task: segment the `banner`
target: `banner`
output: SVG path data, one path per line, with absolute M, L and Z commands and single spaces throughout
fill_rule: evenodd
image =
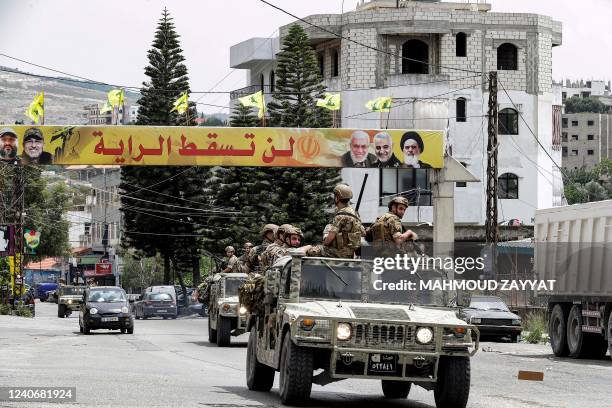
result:
M 372 130 L 327 128 L 323 129 L 269 128 L 110 126 L 13 126 L 0 130 L 0 163 L 76 165 L 107 165 L 234 166 L 301 167 L 353 167 L 442 168 L 444 131 L 418 130 Z

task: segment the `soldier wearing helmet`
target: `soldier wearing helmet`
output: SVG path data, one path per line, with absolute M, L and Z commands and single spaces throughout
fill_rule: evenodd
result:
M 408 200 L 403 197 L 395 197 L 388 202 L 389 212 L 378 218 L 368 229 L 368 236 L 371 236 L 373 242 L 379 244 L 392 243 L 398 248 L 408 240 L 415 240 L 418 238 L 417 234 L 410 230 L 404 232 L 401 221 L 409 204 Z
M 263 239 L 262 243 L 252 248 L 249 252 L 243 269 L 245 273 L 256 272 L 262 270 L 261 263 L 261 255 L 269 245 L 273 243 L 275 240 L 276 233 L 279 227 L 275 224 L 266 224 L 261 230 L 260 234 Z
M 235 254 L 235 250 L 233 246 L 228 246 L 225 248 L 225 252 L 227 257 L 227 267 L 220 272 L 226 273 L 235 272 L 239 272 L 238 269 L 239 263 L 238 259 Z
M 267 268 L 272 265 L 274 260 L 277 259 L 277 254 L 279 250 L 285 246 L 285 238 L 286 232 L 294 228 L 291 224 L 283 224 L 276 230 L 275 237 L 275 241 L 271 244 L 264 250 L 260 256 L 260 262 L 261 270 L 265 270 Z
M 365 234 L 365 230 L 357 213 L 350 205 L 350 200 L 353 196 L 351 188 L 345 184 L 338 184 L 334 189 L 334 197 L 336 210 L 330 227 L 326 227 L 327 232 L 322 244 L 305 248 L 306 254 L 310 256 L 317 256 L 347 258 L 354 258 L 355 253 L 360 247 L 361 243 L 361 239 Z

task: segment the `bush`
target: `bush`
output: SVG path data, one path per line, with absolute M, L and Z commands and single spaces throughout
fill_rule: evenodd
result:
M 524 327 L 524 331 L 528 332 L 527 336 L 525 336 L 526 341 L 533 344 L 539 343 L 541 341 L 544 334 L 547 330 L 548 325 L 548 321 L 546 313 L 542 311 L 538 312 L 533 312 L 529 313 L 525 320 Z
M 18 306 L 16 310 L 14 311 L 14 315 L 22 317 L 26 317 L 30 318 L 34 316 L 33 315 L 32 311 L 29 307 L 25 306 Z
M 0 315 L 7 315 L 11 314 L 11 309 L 10 305 L 6 304 L 0 304 Z

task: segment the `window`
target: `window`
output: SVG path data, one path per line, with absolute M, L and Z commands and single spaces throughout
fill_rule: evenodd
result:
M 324 78 L 325 77 L 325 73 L 324 56 L 321 52 L 317 57 L 318 61 L 319 71 L 320 75 Z
M 428 63 L 429 59 L 429 48 L 427 44 L 422 41 L 414 39 L 415 40 L 410 40 L 404 43 L 402 47 L 402 74 L 429 74 L 429 69 Z
M 562 157 L 567 157 L 568 155 L 568 148 L 566 147 L 562 147 Z
M 518 50 L 516 46 L 512 44 L 508 43 L 504 43 L 497 48 L 497 70 L 518 70 Z
M 467 187 L 467 182 L 456 182 L 456 187 L 460 188 L 464 188 Z M 459 162 L 467 169 L 468 166 L 467 165 L 465 162 Z
M 594 121 L 592 120 L 588 120 L 587 125 L 590 126 L 594 126 Z
M 592 92 L 588 92 L 584 91 L 586 92 L 582 92 L 582 98 L 586 98 L 590 97 L 591 93 Z
M 567 98 L 567 92 L 562 92 L 562 99 L 564 102 Z
M 567 132 L 563 132 L 562 135 L 562 140 L 563 142 L 567 142 L 568 140 L 568 134 Z
M 332 67 L 332 76 L 334 77 L 338 77 L 339 75 L 339 62 L 340 64 L 339 58 L 339 54 L 338 50 L 334 50 L 333 54 Z
M 260 74 L 260 90 L 265 93 L 264 89 L 265 83 L 264 74 L 262 74 L 264 73 Z
M 590 141 L 594 140 L 594 135 L 589 135 L 588 134 L 587 139 Z
M 578 156 L 578 151 L 579 150 L 575 149 L 571 151 L 571 155 L 574 156 Z
M 430 185 L 428 181 L 428 169 L 380 169 L 380 198 L 379 205 L 386 207 L 391 198 L 399 193 L 408 199 L 411 205 L 431 206 L 431 193 Z
M 275 90 L 275 72 L 276 71 L 272 70 L 269 76 L 270 92 L 274 92 Z
M 459 57 L 466 57 L 467 55 L 467 37 L 465 33 L 461 32 L 456 35 L 456 56 Z
M 563 128 L 567 128 L 568 126 L 568 120 L 567 118 L 563 118 L 562 121 L 562 126 Z
M 498 179 L 498 198 L 503 199 L 518 199 L 519 195 L 519 189 L 518 176 L 514 174 L 510 173 L 503 173 Z
M 588 151 L 587 149 L 587 154 L 590 155 L 594 155 L 594 150 L 590 149 Z
M 499 122 L 498 127 L 498 131 L 500 135 L 518 135 L 519 131 L 518 112 L 511 108 L 505 108 L 499 112 L 498 117 Z
M 467 118 L 466 117 L 466 99 L 461 97 L 456 100 L 456 121 L 459 122 L 466 122 Z
M 578 135 L 572 135 L 572 140 L 574 141 L 578 141 L 579 139 Z
M 593 87 L 592 86 L 592 82 L 591 81 L 587 81 L 586 83 L 586 87 L 589 88 Z
M 579 124 L 579 122 L 577 121 L 572 121 L 572 125 L 573 127 L 577 127 Z

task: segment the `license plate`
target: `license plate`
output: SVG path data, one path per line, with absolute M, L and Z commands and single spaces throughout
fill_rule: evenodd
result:
M 368 364 L 368 374 L 387 375 L 397 375 L 397 366 L 398 356 L 394 354 L 380 354 L 376 353 L 374 354 L 370 354 Z
M 102 322 L 116 322 L 118 321 L 118 317 L 102 317 Z
M 158 310 L 155 312 L 160 313 L 164 313 L 168 311 L 166 310 Z

